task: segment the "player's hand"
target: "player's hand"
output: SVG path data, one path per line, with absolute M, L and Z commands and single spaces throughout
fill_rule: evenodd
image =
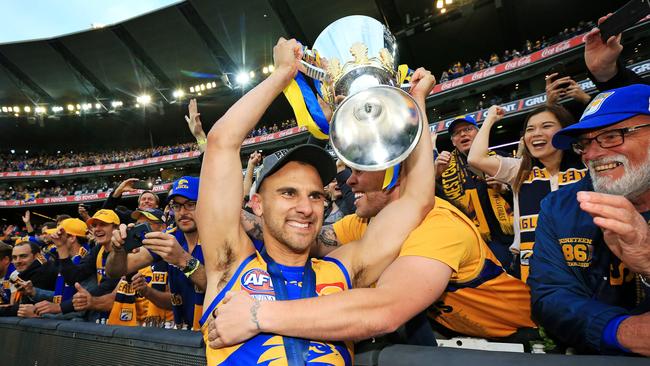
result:
M 586 191 L 577 193 L 577 199 L 580 204 L 580 208 L 591 215 L 595 224 L 602 229 L 604 240 L 609 248 L 632 272 L 650 276 L 650 226 L 629 200 L 622 196 Z
M 286 77 L 288 81 L 294 78 L 301 67 L 300 61 L 302 57 L 302 46 L 294 39 L 287 40 L 281 36 L 273 49 L 274 67 L 274 73 L 280 73 Z
M 223 302 L 215 310 L 209 319 L 208 334 L 209 348 L 217 349 L 229 346 L 243 342 L 257 335 L 260 331 L 259 324 L 257 321 L 257 313 L 261 303 L 257 300 L 253 299 L 249 294 L 244 291 L 239 291 L 235 293 L 229 291 L 224 298 Z M 216 312 L 216 320 L 214 316 Z
M 420 67 L 415 71 L 411 77 L 410 81 L 411 85 L 409 92 L 414 99 L 423 101 L 428 96 L 435 85 L 436 81 L 435 77 L 429 71 L 424 68 Z

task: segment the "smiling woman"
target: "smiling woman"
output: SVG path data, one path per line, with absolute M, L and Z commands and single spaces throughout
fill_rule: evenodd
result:
M 110 2 L 75 0 L 71 0 L 63 2 L 55 2 L 44 0 L 14 0 L 2 2 L 3 8 L 0 26 L 0 43 L 16 42 L 20 41 L 54 37 L 69 33 L 98 28 L 125 20 L 180 2 L 179 0 L 144 0 L 140 1 L 114 0 Z

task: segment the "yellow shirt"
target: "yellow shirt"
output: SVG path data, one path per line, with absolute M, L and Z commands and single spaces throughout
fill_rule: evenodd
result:
M 472 221 L 447 201 L 436 197 L 435 207 L 430 211 L 422 222 L 408 237 L 402 245 L 399 256 L 418 256 L 437 260 L 449 266 L 453 271 L 445 292 L 428 310 L 430 317 L 437 322 L 454 331 L 465 335 L 489 338 L 497 338 L 509 336 L 519 328 L 536 327 L 530 318 L 530 291 L 523 282 L 507 274 L 497 259 L 487 246 Z M 345 244 L 361 238 L 367 226 L 367 220 L 354 215 L 349 215 L 333 225 L 339 243 Z

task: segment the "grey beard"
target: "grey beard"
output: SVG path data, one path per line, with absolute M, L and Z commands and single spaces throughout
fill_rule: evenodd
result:
M 624 156 L 620 155 L 614 157 L 610 157 L 590 162 L 589 167 L 589 172 L 593 183 L 594 191 L 608 194 L 625 196 L 628 199 L 634 199 L 650 189 L 650 147 L 649 147 L 646 161 L 639 166 L 635 167 L 630 166 L 629 160 Z M 593 166 L 602 163 L 613 162 L 615 161 L 623 163 L 625 172 L 619 179 L 613 180 L 606 178 L 598 177 Z

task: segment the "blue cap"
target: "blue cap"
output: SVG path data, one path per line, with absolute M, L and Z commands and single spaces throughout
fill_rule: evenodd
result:
M 184 197 L 191 201 L 197 201 L 198 197 L 199 185 L 199 178 L 190 176 L 183 176 L 177 180 L 172 184 L 172 188 L 169 194 L 168 199 L 169 200 L 176 196 Z
M 585 110 L 579 122 L 565 128 L 557 132 L 554 136 L 552 142 L 557 149 L 569 149 L 577 136 L 590 130 L 598 129 L 615 124 L 641 114 L 650 115 L 650 85 L 635 84 L 628 86 L 610 90 L 599 94 L 592 100 Z
M 478 128 L 477 122 L 476 122 L 475 118 L 468 114 L 468 115 L 459 116 L 450 123 L 447 129 L 447 130 L 450 134 L 453 132 L 453 128 L 459 123 L 462 122 L 466 122 Z

